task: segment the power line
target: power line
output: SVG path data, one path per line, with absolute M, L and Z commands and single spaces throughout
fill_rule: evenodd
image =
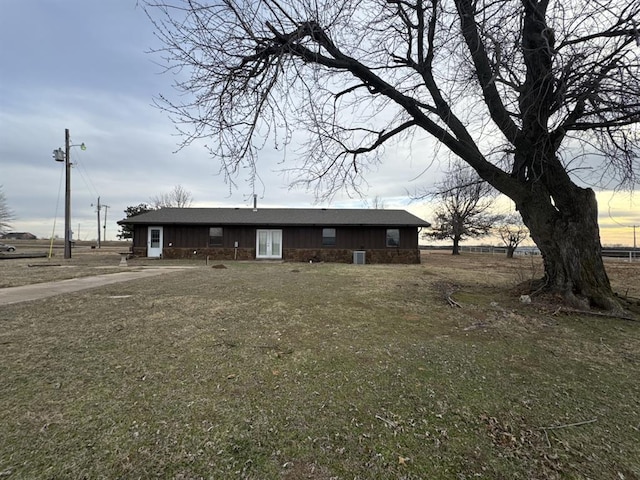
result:
M 88 170 L 85 166 L 84 163 L 79 161 L 77 158 L 74 163 L 78 168 L 77 170 L 85 185 L 89 191 L 93 196 L 97 196 L 98 192 L 89 174 Z

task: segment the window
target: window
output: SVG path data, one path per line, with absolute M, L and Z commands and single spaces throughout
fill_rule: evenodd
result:
M 212 247 L 219 246 L 223 246 L 223 227 L 211 227 L 209 230 L 209 246 Z
M 334 228 L 323 228 L 322 231 L 322 246 L 335 246 L 336 244 L 336 229 Z
M 161 230 L 157 228 L 152 228 L 151 231 L 150 240 L 150 244 L 151 248 L 159 248 L 160 246 L 160 232 Z
M 386 234 L 386 246 L 389 247 L 397 247 L 399 246 L 400 234 L 399 229 L 387 229 Z

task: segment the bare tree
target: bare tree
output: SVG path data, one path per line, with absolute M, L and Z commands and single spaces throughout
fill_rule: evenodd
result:
M 344 187 L 357 189 L 368 167 L 381 160 L 381 151 L 388 142 L 429 135 L 476 170 L 480 177 L 513 200 L 544 258 L 545 288 L 563 293 L 568 301 L 582 306 L 595 305 L 609 309 L 622 309 L 614 295 L 602 261 L 595 192 L 585 186 L 584 172 L 595 172 L 604 180 L 630 187 L 637 182 L 640 109 L 640 61 L 638 56 L 640 0 L 562 1 L 538 0 L 249 0 L 157 0 L 147 0 L 147 11 L 156 27 L 168 69 L 175 69 L 181 104 L 160 97 L 158 105 L 168 111 L 185 134 L 184 145 L 204 137 L 231 182 L 242 166 L 255 173 L 257 153 L 270 136 L 278 146 L 287 144 L 302 127 L 311 134 L 298 164 L 301 182 L 315 187 L 322 196 Z M 424 152 L 426 164 L 434 159 Z
M 507 258 L 513 258 L 515 252 L 517 248 L 527 237 L 529 233 L 520 216 L 513 214 L 502 216 L 498 223 L 497 231 L 499 236 L 507 248 Z
M 448 173 L 444 180 L 438 184 L 434 192 L 429 195 L 438 202 L 435 211 L 435 217 L 434 222 L 429 231 L 423 234 L 423 238 L 432 238 L 440 240 L 449 239 L 453 240 L 452 255 L 460 255 L 459 243 L 469 238 L 478 238 L 489 234 L 498 218 L 490 210 L 496 191 L 476 174 L 472 169 L 463 167 L 461 163 L 457 163 Z
M 0 185 L 0 234 L 4 233 L 11 228 L 10 222 L 15 219 L 15 215 L 13 211 L 9 208 L 5 194 L 4 194 L 2 185 Z
M 182 208 L 187 208 L 191 206 L 193 199 L 191 193 L 187 191 L 180 185 L 176 185 L 170 192 L 158 195 L 150 198 L 151 205 L 150 209 L 171 208 L 169 207 Z
M 382 210 L 386 209 L 386 202 L 378 195 L 376 195 L 371 201 L 367 200 L 365 200 L 365 206 L 370 209 Z

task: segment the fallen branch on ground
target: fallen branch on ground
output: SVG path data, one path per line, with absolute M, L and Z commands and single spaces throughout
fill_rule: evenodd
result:
M 462 308 L 462 306 L 457 302 L 453 300 L 450 296 L 446 296 L 446 299 L 450 306 L 455 307 Z
M 580 426 L 593 423 L 597 421 L 597 418 L 595 418 L 590 420 L 579 422 L 567 424 L 563 424 L 554 426 L 540 427 L 541 430 L 552 430 L 571 427 Z
M 397 428 L 398 424 L 397 423 L 390 420 L 388 420 L 384 418 L 379 415 L 375 415 L 375 418 L 383 422 L 388 426 L 393 429 Z
M 453 307 L 462 308 L 462 305 L 455 301 L 451 296 L 457 289 L 457 286 L 443 282 L 438 282 L 433 285 L 441 293 L 442 293 L 449 306 Z
M 560 307 L 551 315 L 555 315 L 561 312 L 568 313 L 585 314 L 583 315 L 597 316 L 621 319 L 631 321 L 637 321 L 639 320 L 631 316 L 619 313 L 613 312 L 605 312 L 586 310 L 576 309 L 565 307 Z

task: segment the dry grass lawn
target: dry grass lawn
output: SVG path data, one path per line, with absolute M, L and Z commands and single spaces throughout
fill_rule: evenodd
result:
M 444 253 L 425 254 L 423 264 L 411 266 L 228 262 L 223 269 L 192 261 L 193 269 L 0 308 L 0 477 L 15 479 L 102 478 L 393 479 L 639 479 L 640 471 L 640 322 L 557 312 L 543 303 L 521 304 L 513 286 L 542 272 L 538 260 L 469 254 L 456 258 Z M 117 247 L 110 251 L 79 251 L 72 260 L 0 260 L 0 287 L 118 271 Z M 607 262 L 614 288 L 628 296 L 640 298 L 640 263 Z M 129 269 L 172 262 L 132 260 Z M 448 294 L 463 308 L 451 307 L 444 297 Z M 61 266 L 28 266 L 42 262 Z

